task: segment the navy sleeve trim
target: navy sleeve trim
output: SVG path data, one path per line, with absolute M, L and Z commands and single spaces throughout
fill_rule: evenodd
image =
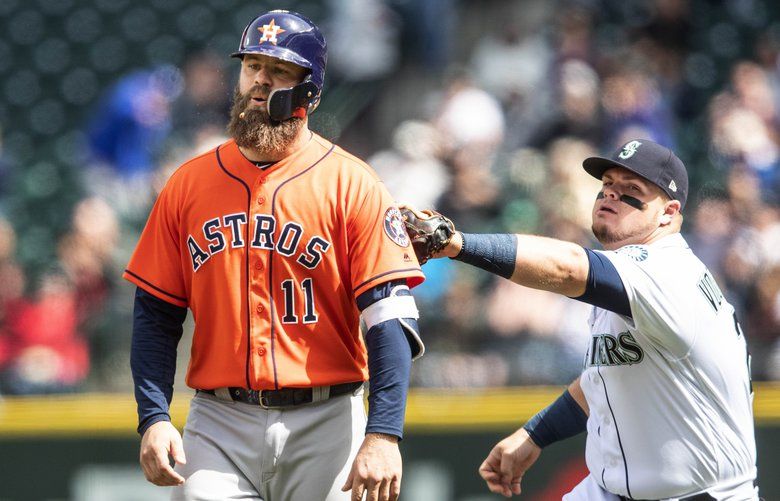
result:
M 156 286 L 128 269 L 125 269 L 125 272 L 157 291 L 167 296 L 182 302 L 188 303 L 187 299 L 185 298 L 174 295 Z
M 390 297 L 393 288 L 406 285 L 406 281 L 403 279 L 396 279 L 377 285 L 361 294 L 355 299 L 359 310 L 361 311 L 382 299 Z M 411 295 L 410 291 L 405 289 L 398 291 L 398 295 Z
M 580 296 L 574 299 L 608 310 L 627 317 L 632 317 L 628 295 L 620 275 L 612 262 L 604 255 L 585 248 L 589 263 L 589 269 L 585 292 Z
M 422 272 L 422 269 L 415 267 L 417 268 L 411 268 L 399 269 L 388 271 L 372 277 L 366 280 L 353 289 L 353 292 L 355 292 L 368 283 L 381 277 L 397 273 L 412 271 Z

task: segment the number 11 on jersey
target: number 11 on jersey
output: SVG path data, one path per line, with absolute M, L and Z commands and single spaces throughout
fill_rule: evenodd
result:
M 281 284 L 284 297 L 284 315 L 281 321 L 286 324 L 294 323 L 298 323 L 298 316 L 296 313 L 296 304 L 297 288 L 293 279 L 286 279 Z M 306 278 L 300 283 L 304 298 L 304 309 L 303 324 L 317 323 L 318 317 L 315 308 L 313 285 L 312 278 Z

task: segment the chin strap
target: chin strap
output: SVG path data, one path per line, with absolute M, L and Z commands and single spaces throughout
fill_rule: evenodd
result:
M 268 111 L 271 119 L 277 121 L 284 121 L 294 117 L 300 118 L 304 118 L 308 112 L 313 110 L 318 99 L 318 90 L 316 85 L 310 81 L 305 81 L 291 88 L 277 89 L 271 92 L 268 99 Z

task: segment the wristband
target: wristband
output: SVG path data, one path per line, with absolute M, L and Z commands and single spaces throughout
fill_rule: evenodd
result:
M 462 246 L 460 251 L 453 259 L 459 260 L 508 279 L 512 277 L 515 269 L 517 246 L 517 236 L 513 234 L 471 234 L 461 233 L 462 241 Z
M 571 395 L 567 389 L 556 401 L 538 413 L 523 426 L 535 444 L 541 448 L 556 442 L 576 435 L 586 430 L 587 416 L 584 411 Z

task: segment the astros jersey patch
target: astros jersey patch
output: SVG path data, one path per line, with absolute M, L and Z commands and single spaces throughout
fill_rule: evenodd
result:
M 418 285 L 424 278 L 405 233 L 400 233 L 392 214 L 398 211 L 383 184 L 366 164 L 315 134 L 305 147 L 263 171 L 247 160 L 232 140 L 184 164 L 171 177 L 158 198 L 123 277 L 165 301 L 190 308 L 196 323 L 187 378 L 189 387 L 204 389 L 233 386 L 261 389 L 320 386 L 367 379 L 365 346 L 359 333 L 359 316 L 354 297 L 377 284 L 394 279 L 406 279 L 410 286 Z

